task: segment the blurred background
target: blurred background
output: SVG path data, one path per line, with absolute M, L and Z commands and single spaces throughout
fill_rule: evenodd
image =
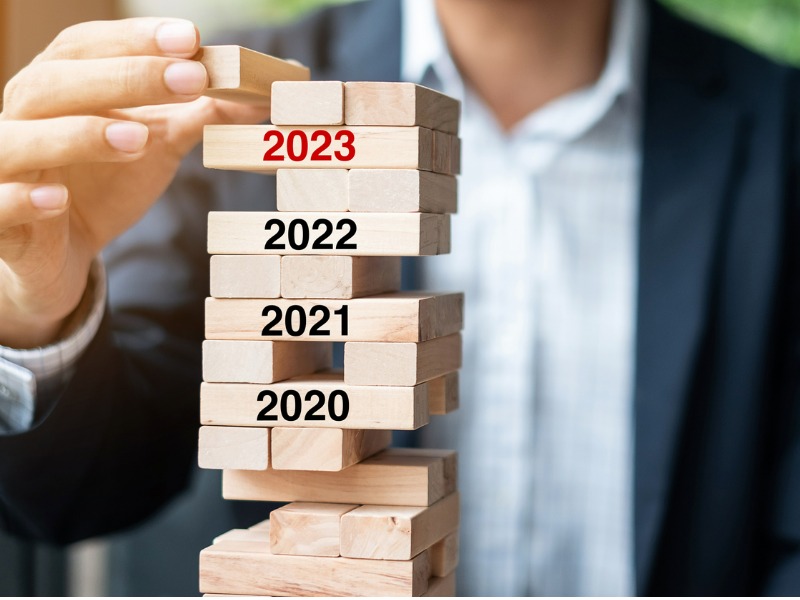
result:
M 92 540 L 64 549 L 18 541 L 0 534 L 0 595 L 184 595 L 196 593 L 197 552 L 186 552 L 187 547 L 203 548 L 216 535 L 232 527 L 221 510 L 219 473 L 206 471 L 197 475 L 193 489 L 167 507 L 157 518 L 137 530 L 101 540 Z M 0 0 L 0 80 L 2 84 L 27 63 L 64 27 L 80 21 L 135 16 L 171 16 L 187 18 L 197 23 L 205 40 L 224 30 L 284 23 L 320 6 L 348 0 Z M 782 62 L 800 65 L 800 0 L 660 0 L 688 18 L 731 37 L 751 48 Z

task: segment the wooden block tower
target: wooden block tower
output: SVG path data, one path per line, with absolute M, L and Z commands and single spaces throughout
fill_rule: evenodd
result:
M 289 502 L 250 530 L 233 530 L 222 535 L 200 554 L 200 591 L 212 595 L 319 596 L 454 596 L 458 548 L 459 500 L 456 488 L 456 457 L 453 451 L 390 448 L 392 430 L 414 430 L 458 407 L 458 370 L 461 365 L 462 295 L 400 291 L 401 257 L 443 254 L 450 251 L 450 214 L 456 211 L 456 175 L 459 171 L 458 102 L 434 91 L 408 83 L 311 82 L 304 68 L 238 48 L 204 50 L 214 95 L 227 98 L 258 95 L 271 102 L 272 125 L 206 127 L 204 138 L 205 167 L 277 173 L 277 212 L 210 212 L 207 245 L 211 258 L 211 298 L 207 299 L 199 444 L 200 467 L 223 470 L 223 495 L 226 499 Z M 332 342 L 344 342 L 344 372 L 332 370 Z

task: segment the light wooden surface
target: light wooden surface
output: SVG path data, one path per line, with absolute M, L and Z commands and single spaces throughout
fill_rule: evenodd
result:
M 262 471 L 228 470 L 223 472 L 223 497 L 227 499 L 290 502 L 295 501 L 390 505 L 397 506 L 428 506 L 456 490 L 456 454 L 452 451 L 417 450 L 409 449 L 389 449 L 339 472 L 280 471 L 274 470 Z
M 251 528 L 247 529 L 232 529 L 212 539 L 214 544 L 224 541 L 239 541 L 262 542 L 269 548 L 270 540 L 270 534 L 269 521 L 267 521 L 267 527 L 258 529 Z
M 263 255 L 217 255 L 210 257 L 210 296 L 220 298 L 276 298 L 280 296 L 280 285 L 281 277 L 279 256 Z
M 206 95 L 211 97 L 247 103 L 270 105 L 272 82 L 280 80 L 308 80 L 310 76 L 309 69 L 301 65 L 257 52 L 239 46 L 228 45 L 201 47 L 195 58 L 205 66 L 208 73 L 209 83 Z
M 261 340 L 257 341 L 241 340 L 205 340 L 203 344 L 203 378 L 205 382 L 220 383 L 271 383 L 332 368 L 332 344 L 328 342 L 297 342 Z
M 440 131 L 433 132 L 433 154 L 432 171 L 439 173 L 448 173 L 454 175 L 460 174 L 460 144 L 457 137 Z
M 273 306 L 280 310 L 283 318 L 276 325 L 275 331 L 280 331 L 282 335 L 270 336 L 277 341 L 338 341 L 419 342 L 456 333 L 463 327 L 463 293 L 399 292 L 349 300 L 298 300 L 286 299 L 264 300 L 242 299 L 206 299 L 205 335 L 207 339 L 223 339 L 264 340 L 263 329 L 273 319 L 262 315 L 268 306 Z M 297 305 L 306 316 L 307 326 L 299 336 L 287 336 L 286 319 L 287 309 Z M 330 313 L 330 320 L 324 325 L 330 335 L 310 336 L 311 325 L 322 318 L 319 313 L 315 316 L 310 312 L 314 306 L 326 307 Z M 347 333 L 343 333 L 341 328 L 342 316 L 334 313 L 347 305 Z M 299 331 L 299 310 L 291 312 L 292 331 Z
M 277 169 L 286 168 L 312 169 L 317 168 L 396 168 L 432 170 L 433 152 L 433 138 L 431 129 L 416 127 L 283 126 L 269 125 L 207 125 L 204 129 L 203 152 L 203 164 L 208 168 L 274 173 Z M 265 141 L 265 135 L 272 130 L 280 131 L 286 139 L 291 131 L 304 131 L 309 141 L 309 150 L 303 160 L 289 160 L 284 142 L 278 153 L 285 157 L 280 161 L 264 160 L 265 153 L 273 147 L 274 141 Z M 355 154 L 350 160 L 342 160 L 350 152 L 335 140 L 325 152 L 332 158 L 326 161 L 312 160 L 311 155 L 322 143 L 311 141 L 312 133 L 323 129 L 334 137 L 343 129 L 353 133 Z M 340 152 L 341 159 L 335 155 L 336 150 Z
M 200 412 L 202 425 L 219 425 L 263 427 L 304 427 L 312 424 L 316 427 L 334 428 L 412 430 L 429 423 L 428 394 L 428 383 L 413 387 L 382 387 L 344 386 L 342 373 L 333 372 L 299 377 L 291 380 L 267 385 L 208 383 L 202 383 L 200 391 Z M 280 398 L 286 391 L 294 390 L 304 398 L 312 390 L 320 390 L 328 399 L 334 390 L 343 390 L 349 398 L 349 413 L 344 421 L 330 420 L 326 409 L 319 412 L 326 417 L 324 421 L 286 421 L 278 407 L 270 413 L 278 416 L 276 421 L 257 421 L 257 416 L 264 407 L 265 402 L 256 400 L 263 390 L 271 390 Z M 304 401 L 304 411 L 313 403 Z M 337 399 L 337 410 L 341 411 L 341 401 Z
M 457 181 L 454 176 L 410 169 L 354 169 L 349 172 L 349 210 L 353 212 L 376 212 L 399 213 L 415 212 L 434 213 L 455 213 L 457 209 Z
M 326 556 L 335 557 L 340 556 L 340 520 L 342 515 L 358 507 L 358 505 L 347 504 L 314 503 L 294 502 L 270 512 L 270 548 L 272 553 L 302 556 Z
M 311 426 L 290 428 L 276 427 L 272 429 L 271 438 L 272 468 L 282 470 L 327 471 L 340 471 L 367 458 L 388 447 L 392 439 L 391 430 L 373 430 L 321 428 Z M 307 424 L 312 426 L 314 421 Z
M 416 343 L 349 342 L 344 345 L 344 363 L 345 383 L 352 385 L 380 386 L 385 385 L 410 386 L 439 377 L 460 368 L 462 361 L 462 341 L 460 333 Z
M 407 560 L 429 548 L 457 529 L 459 524 L 459 498 L 457 493 L 453 493 L 428 507 L 408 507 L 369 505 L 359 507 L 341 516 L 340 551 L 342 556 L 357 558 Z
M 440 577 L 445 577 L 454 572 L 458 565 L 459 559 L 459 532 L 457 529 L 435 544 L 430 548 L 432 575 Z
M 410 83 L 368 82 L 347 82 L 345 86 L 345 123 L 349 125 L 363 125 L 420 126 L 452 133 L 458 133 L 460 107 L 458 101 L 434 90 Z
M 351 256 L 414 256 L 446 254 L 450 251 L 450 216 L 444 215 L 417 213 L 399 214 L 371 213 L 337 213 L 213 211 L 208 214 L 207 250 L 209 254 L 340 255 Z M 312 247 L 322 237 L 327 229 L 332 233 L 320 242 L 332 247 L 321 249 Z M 273 240 L 280 227 L 277 222 L 283 223 L 284 234 Z M 264 248 L 271 239 L 274 245 L 284 245 L 278 248 Z M 357 247 L 338 247 L 342 239 L 348 246 L 352 244 Z M 302 247 L 303 231 L 307 231 L 306 244 Z M 352 231 L 356 232 L 347 240 L 343 240 Z
M 204 426 L 199 429 L 198 456 L 198 463 L 201 468 L 208 469 L 229 469 L 264 470 L 268 468 L 269 464 L 270 430 L 265 428 L 251 427 Z
M 344 169 L 305 169 L 279 168 L 276 173 L 276 188 L 277 210 L 283 212 L 342 212 L 348 210 L 349 184 L 349 172 Z
M 458 409 L 459 407 L 459 373 L 456 371 L 428 381 L 429 410 L 431 415 L 445 415 Z
M 261 542 L 224 540 L 201 551 L 199 568 L 200 592 L 214 594 L 295 596 L 407 596 L 420 595 L 426 591 L 430 574 L 429 555 L 424 553 L 409 561 L 360 560 L 337 557 L 298 556 L 274 554 Z
M 401 257 L 351 256 L 283 256 L 281 260 L 281 296 L 285 298 L 308 298 L 349 299 L 400 290 L 401 278 Z
M 344 84 L 340 81 L 277 81 L 272 84 L 272 102 L 270 120 L 274 125 L 340 125 L 344 123 Z

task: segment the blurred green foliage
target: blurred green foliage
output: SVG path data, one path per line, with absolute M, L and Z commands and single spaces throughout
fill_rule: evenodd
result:
M 666 5 L 685 17 L 699 23 L 708 28 L 732 37 L 744 45 L 780 61 L 800 65 L 800 0 L 660 0 Z M 274 17 L 289 18 L 318 5 L 330 3 L 332 0 L 275 0 L 264 4 L 271 4 Z
M 678 13 L 711 29 L 730 36 L 745 45 L 780 61 L 800 65 L 800 0 L 659 0 Z M 181 16 L 194 19 L 205 33 L 245 26 L 256 26 L 264 23 L 275 24 L 290 20 L 313 8 L 327 4 L 347 2 L 348 0 L 198 0 L 120 0 L 129 14 L 143 14 Z
M 661 0 L 664 4 L 675 9 L 680 14 L 709 28 L 729 36 L 746 46 L 769 56 L 776 60 L 800 66 L 800 1 L 796 0 Z

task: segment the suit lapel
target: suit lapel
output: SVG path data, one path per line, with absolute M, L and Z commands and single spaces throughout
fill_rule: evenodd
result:
M 650 37 L 645 101 L 639 249 L 639 278 L 635 398 L 635 561 L 638 593 L 644 592 L 659 535 L 660 526 L 669 494 L 673 460 L 705 325 L 726 188 L 729 183 L 741 116 L 739 111 L 724 94 L 719 63 L 706 44 L 702 48 L 693 46 L 696 32 L 651 2 Z

